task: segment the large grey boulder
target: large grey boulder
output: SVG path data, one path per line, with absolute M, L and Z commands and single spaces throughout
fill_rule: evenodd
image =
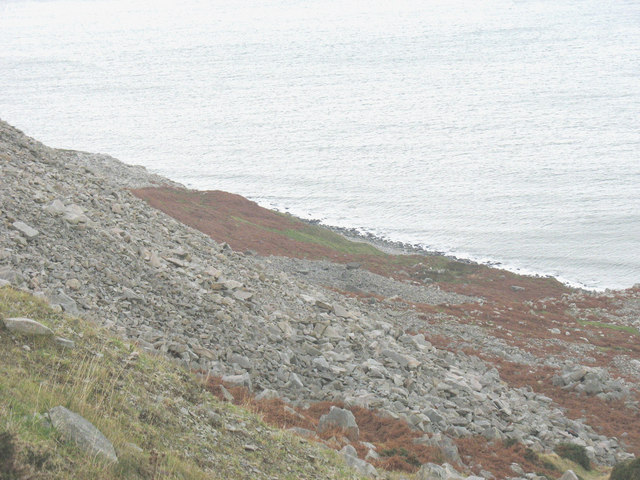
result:
M 14 333 L 31 336 L 49 336 L 53 335 L 53 331 L 40 323 L 31 319 L 20 317 L 8 318 L 3 320 L 5 327 L 10 331 Z
M 92 424 L 81 416 L 73 412 L 62 406 L 57 406 L 48 411 L 48 415 L 52 425 L 66 439 L 75 443 L 84 451 L 94 456 L 102 458 L 110 462 L 115 463 L 119 461 L 113 446 L 109 440 Z
M 317 430 L 319 434 L 321 434 L 332 429 L 337 429 L 342 431 L 349 440 L 354 441 L 358 441 L 359 437 L 359 430 L 354 416 L 352 412 L 348 410 L 333 406 L 332 406 L 329 413 L 320 417 Z

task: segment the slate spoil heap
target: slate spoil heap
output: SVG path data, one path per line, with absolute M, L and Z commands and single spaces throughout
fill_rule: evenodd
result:
M 0 283 L 30 290 L 64 312 L 97 322 L 148 351 L 169 355 L 185 366 L 222 379 L 229 388 L 241 386 L 259 397 L 277 398 L 297 408 L 320 402 L 337 402 L 345 408 L 373 409 L 384 417 L 404 420 L 425 441 L 446 452 L 444 459 L 459 471 L 490 478 L 494 475 L 474 458 L 461 458 L 454 442 L 475 436 L 491 442 L 512 439 L 537 452 L 549 452 L 560 442 L 582 444 L 595 463 L 607 466 L 631 457 L 622 432 L 608 436 L 594 429 L 583 416 L 570 416 L 549 396 L 527 386 L 504 382 L 496 365 L 481 355 L 462 351 L 470 346 L 485 354 L 517 363 L 522 368 L 555 368 L 547 383 L 570 395 L 596 396 L 600 401 L 619 401 L 637 415 L 637 383 L 640 373 L 638 358 L 623 360 L 625 374 L 580 363 L 580 354 L 568 358 L 536 355 L 479 326 L 469 325 L 435 313 L 430 317 L 397 300 L 434 306 L 482 308 L 487 299 L 443 290 L 436 285 L 418 286 L 376 275 L 356 266 L 239 253 L 157 210 L 129 192 L 132 188 L 180 185 L 104 155 L 48 148 L 0 121 Z M 362 299 L 327 288 L 333 274 L 337 286 L 348 274 L 359 290 L 378 293 L 393 300 Z M 638 289 L 627 292 L 626 318 L 638 320 Z M 424 478 L 462 478 L 449 466 L 428 475 L 423 466 Z M 456 338 L 456 349 L 438 345 L 430 336 Z M 355 422 L 341 441 L 345 447 L 357 440 Z M 538 478 L 536 473 L 513 467 L 513 478 Z M 365 474 L 377 474 L 368 462 L 351 462 Z M 346 448 L 345 458 L 365 457 L 359 449 Z M 371 463 L 381 454 L 370 447 L 366 460 Z

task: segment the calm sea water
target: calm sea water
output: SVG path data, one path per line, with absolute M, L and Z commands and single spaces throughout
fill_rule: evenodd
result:
M 237 192 L 264 204 L 340 226 L 357 227 L 383 236 L 478 260 L 499 262 L 508 268 L 553 276 L 592 288 L 622 288 L 640 282 L 640 2 L 634 0 L 404 0 L 392 1 L 314 0 L 232 1 L 0 0 L 0 117 L 49 145 L 108 153 L 128 163 L 140 164 L 192 187 Z

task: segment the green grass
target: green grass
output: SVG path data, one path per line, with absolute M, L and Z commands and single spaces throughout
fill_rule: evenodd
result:
M 0 289 L 0 317 L 24 316 L 37 320 L 53 329 L 55 334 L 76 341 L 75 349 L 64 349 L 50 340 L 15 336 L 0 326 L 0 455 L 5 471 L 0 468 L 0 479 L 36 478 L 46 480 L 144 479 L 153 480 L 167 479 L 318 478 L 357 478 L 337 457 L 336 453 L 265 425 L 258 417 L 243 409 L 221 403 L 205 390 L 195 376 L 162 357 L 147 354 L 88 322 L 55 313 L 42 302 L 28 294 L 5 287 Z M 110 465 L 88 456 L 75 445 L 66 441 L 43 421 L 43 414 L 56 405 L 62 405 L 88 419 L 113 443 L 119 458 L 118 465 Z M 245 444 L 257 445 L 257 451 L 249 452 L 244 449 Z M 309 454 L 316 458 L 313 463 L 309 461 Z
M 302 222 L 287 214 L 280 214 L 301 229 L 288 229 L 282 230 L 265 227 L 236 216 L 230 217 L 236 221 L 253 226 L 262 230 L 282 235 L 293 240 L 305 243 L 321 246 L 335 251 L 339 253 L 354 255 L 371 255 L 382 256 L 386 254 L 374 247 L 364 242 L 354 242 L 327 228 L 317 225 L 312 225 Z
M 584 470 L 591 470 L 591 464 L 586 452 L 585 447 L 572 443 L 560 443 L 554 447 L 554 452 L 561 457 L 572 461 L 580 465 Z
M 595 321 L 590 321 L 578 319 L 578 323 L 582 326 L 590 326 L 607 329 L 626 332 L 632 335 L 640 335 L 640 331 L 633 327 L 627 326 L 618 325 L 607 323 Z
M 540 461 L 547 465 L 547 467 L 553 466 L 554 467 L 549 469 L 555 469 L 559 474 L 571 469 L 580 478 L 584 480 L 605 480 L 609 478 L 611 468 L 603 467 L 593 467 L 589 470 L 584 469 L 581 465 L 571 460 L 561 457 L 554 453 L 549 454 L 539 453 Z

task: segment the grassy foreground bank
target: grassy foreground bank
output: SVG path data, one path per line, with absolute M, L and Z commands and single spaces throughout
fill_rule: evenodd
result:
M 75 341 L 73 349 L 58 346 L 50 337 L 40 339 L 14 335 L 0 326 L 0 478 L 4 479 L 211 479 L 270 478 L 293 479 L 357 478 L 334 452 L 264 424 L 257 416 L 244 409 L 219 401 L 206 391 L 197 377 L 163 358 L 147 354 L 113 336 L 104 330 L 79 319 L 67 317 L 50 309 L 45 303 L 26 293 L 6 287 L 0 289 L 0 318 L 29 317 L 50 327 L 56 335 Z M 66 441 L 44 421 L 43 414 L 56 405 L 62 405 L 90 421 L 112 442 L 119 457 L 118 465 L 110 465 L 81 451 L 76 445 Z

